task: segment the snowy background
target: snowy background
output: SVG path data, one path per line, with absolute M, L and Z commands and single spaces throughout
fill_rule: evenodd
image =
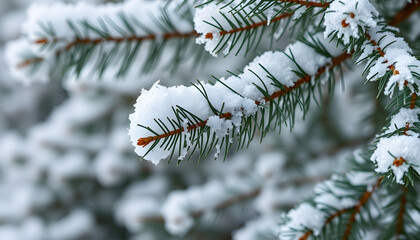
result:
M 202 159 L 199 164 L 195 159 L 177 165 L 175 160 L 167 164 L 164 160 L 156 166 L 137 157 L 127 135 L 129 123 L 128 116 L 134 110 L 133 105 L 142 88 L 148 88 L 159 79 L 164 86 L 187 84 L 195 79 L 208 80 L 211 74 L 220 77 L 229 75 L 226 70 L 242 69 L 253 57 L 266 50 L 268 46 L 264 45 L 253 55 L 211 59 L 206 64 L 192 70 L 190 65 L 183 66 L 174 74 L 160 70 L 141 76 L 135 70 L 122 80 L 116 80 L 106 74 L 101 81 L 91 81 L 86 74 L 77 79 L 54 79 L 48 84 L 39 83 L 28 85 L 15 81 L 10 75 L 4 59 L 0 57 L 0 239 L 17 240 L 55 239 L 59 240 L 86 239 L 215 239 L 275 239 L 276 223 L 282 213 L 311 194 L 314 184 L 329 177 L 333 172 L 340 169 L 345 159 L 358 144 L 366 142 L 372 137 L 376 126 L 371 122 L 361 122 L 375 107 L 375 91 L 368 95 L 369 87 L 362 89 L 352 86 L 362 83 L 361 70 L 357 68 L 347 74 L 346 92 L 342 92 L 339 83 L 333 100 L 325 97 L 326 107 L 321 109 L 314 106 L 304 122 L 297 116 L 293 134 L 285 126 L 280 136 L 276 133 L 271 134 L 261 143 L 256 139 L 248 149 L 230 153 L 224 163 L 221 159 Z M 32 2 L 56 2 L 19 0 L 15 1 L 0 1 L 0 54 L 3 55 L 6 42 L 19 37 L 21 25 L 26 17 L 25 11 Z M 283 49 L 289 40 L 285 39 L 276 43 L 276 48 Z M 101 3 L 97 0 L 88 3 Z

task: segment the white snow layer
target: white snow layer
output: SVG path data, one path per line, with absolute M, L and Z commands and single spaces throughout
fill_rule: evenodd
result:
M 349 43 L 351 37 L 355 38 L 359 38 L 361 33 L 360 34 L 359 27 L 361 26 L 365 28 L 368 27 L 375 27 L 377 22 L 373 19 L 378 15 L 378 12 L 368 0 L 341 0 L 339 1 L 333 1 L 330 5 L 325 15 L 325 19 L 324 24 L 326 28 L 324 35 L 327 38 L 331 33 L 338 32 L 337 37 L 342 39 L 345 44 Z
M 244 227 L 233 232 L 233 240 L 260 240 L 262 236 L 268 236 L 272 237 L 276 236 L 278 228 L 277 220 L 278 222 L 279 218 L 274 215 L 269 215 L 267 216 L 263 216 L 255 220 L 247 221 Z
M 377 164 L 375 171 L 379 173 L 385 173 L 391 170 L 394 173 L 397 183 L 403 184 L 403 177 L 407 172 L 410 166 L 416 171 L 420 173 L 420 139 L 416 136 L 409 136 L 402 135 L 398 136 L 394 136 L 387 138 L 382 138 L 377 145 L 377 148 L 370 159 Z M 397 164 L 394 164 L 394 161 L 400 158 L 404 159 L 401 165 Z
M 391 133 L 398 129 L 406 128 L 408 125 L 408 128 L 406 132 L 406 134 L 413 136 L 418 136 L 418 133 L 416 133 L 410 130 L 410 127 L 416 122 L 420 122 L 420 118 L 419 117 L 420 113 L 420 109 L 416 109 L 402 108 L 398 113 L 392 116 L 390 121 L 389 128 L 387 129 L 385 133 Z
M 152 197 L 144 196 L 139 196 L 125 199 L 117 205 L 116 210 L 116 215 L 117 219 L 121 222 L 132 232 L 137 232 L 143 229 L 144 223 L 148 218 L 152 218 L 158 216 L 159 216 L 159 212 L 161 205 L 160 201 Z
M 214 107 L 220 111 L 223 105 L 223 112 L 228 112 L 232 114 L 232 119 L 222 119 L 213 113 L 207 101 L 194 86 L 187 87 L 183 86 L 165 87 L 156 82 L 150 90 L 143 89 L 135 105 L 135 111 L 129 117 L 131 122 L 129 132 L 130 137 L 136 153 L 141 156 L 145 155 L 152 143 L 144 147 L 138 146 L 137 142 L 139 138 L 154 136 L 150 131 L 138 126 L 138 124 L 149 127 L 159 134 L 163 133 L 154 119 L 161 119 L 167 126 L 172 126 L 166 118 L 175 119 L 172 107 L 180 106 L 203 120 L 209 119 L 208 125 L 212 132 L 216 133 L 218 137 L 222 137 L 232 130 L 233 126 L 241 126 L 241 117 L 253 115 L 259 109 L 254 101 L 262 101 L 263 95 L 256 86 L 266 89 L 270 95 L 279 89 L 273 83 L 269 75 L 260 65 L 264 66 L 267 71 L 282 84 L 287 87 L 291 87 L 300 78 L 293 72 L 299 70 L 286 54 L 292 52 L 296 61 L 306 73 L 313 76 L 319 68 L 329 63 L 329 59 L 319 54 L 312 48 L 301 42 L 296 42 L 286 48 L 285 52 L 267 52 L 256 58 L 245 68 L 243 73 L 238 76 L 232 76 L 227 79 L 223 78 L 219 79 L 237 93 L 232 91 L 219 82 L 214 85 L 201 82 L 208 95 L 208 99 Z M 158 145 L 146 155 L 145 159 L 157 164 L 160 160 L 169 156 L 171 149 L 165 150 Z M 184 132 L 188 140 L 190 133 Z M 187 126 L 187 119 L 182 124 Z
M 161 19 L 162 15 L 162 9 L 166 10 L 166 16 L 174 22 L 175 31 L 179 33 L 189 33 L 193 31 L 193 26 L 191 22 L 176 13 L 178 4 L 171 4 L 167 5 L 167 1 L 163 0 L 148 1 L 146 0 L 131 0 L 121 3 L 109 3 L 98 5 L 82 1 L 75 3 L 64 3 L 60 2 L 48 3 L 35 3 L 27 10 L 27 18 L 22 27 L 23 38 L 9 43 L 6 50 L 5 57 L 13 75 L 16 79 L 26 83 L 30 83 L 34 81 L 39 81 L 44 82 L 49 80 L 49 75 L 52 70 L 51 67 L 56 59 L 56 52 L 64 49 L 76 39 L 103 39 L 100 32 L 105 32 L 114 38 L 134 36 L 140 37 L 154 34 L 159 40 L 167 32 L 156 23 L 156 19 Z M 33 63 L 23 67 L 17 67 L 18 64 L 23 62 L 29 56 L 33 56 L 38 59 L 40 64 L 36 67 L 37 71 L 32 71 Z M 55 43 L 46 48 L 42 44 L 36 44 L 40 40 L 47 40 Z M 130 27 L 128 31 L 124 19 L 130 23 Z M 96 32 L 90 28 L 100 29 Z
M 393 75 L 390 77 L 384 90 L 384 94 L 393 96 L 391 94 L 396 86 L 401 92 L 406 84 L 414 92 L 412 84 L 416 83 L 419 87 L 420 81 L 413 76 L 412 71 L 416 72 L 420 72 L 420 61 L 419 61 L 408 53 L 406 49 L 396 48 L 392 45 L 385 50 L 385 56 L 379 58 L 369 71 L 367 78 L 374 80 L 381 77 L 385 75 L 386 72 L 390 70 L 392 65 L 395 69 L 393 71 Z
M 162 207 L 162 214 L 164 218 L 167 231 L 173 235 L 182 236 L 194 225 L 194 213 L 204 213 L 215 210 L 219 205 L 228 200 L 255 190 L 255 184 L 248 180 L 236 176 L 232 176 L 223 181 L 219 180 L 210 180 L 202 186 L 193 186 L 184 191 L 174 191 L 170 193 Z
M 51 239 L 56 239 L 69 240 L 73 239 L 82 238 L 87 234 L 92 231 L 95 225 L 94 218 L 90 212 L 86 210 L 82 209 L 77 209 L 72 211 L 69 215 L 62 219 L 50 225 L 48 229 L 48 234 Z
M 268 27 L 274 19 L 287 13 L 281 13 L 280 15 L 276 15 L 284 5 L 273 5 L 266 9 L 258 10 L 259 14 L 252 14 L 253 10 L 258 7 L 258 3 L 247 2 L 245 8 L 243 5 L 244 1 L 235 1 L 227 6 L 220 4 L 218 5 L 213 3 L 207 4 L 203 7 L 196 10 L 194 17 L 194 27 L 197 33 L 202 35 L 196 39 L 196 44 L 203 44 L 206 51 L 216 57 L 220 51 L 227 56 L 231 51 L 239 49 L 232 45 L 233 37 L 232 40 L 227 40 L 225 46 L 221 46 L 221 41 L 228 38 L 228 35 L 233 33 L 229 31 L 241 28 L 245 28 L 254 24 L 263 23 Z M 309 8 L 299 4 L 288 6 L 291 11 L 294 20 L 300 18 Z M 278 27 L 280 33 L 284 28 L 282 23 L 279 28 Z M 244 35 L 238 34 L 236 37 L 244 38 Z M 287 22 L 287 20 L 275 19 L 280 21 Z M 262 28 L 254 28 L 254 30 L 258 31 Z M 246 16 L 246 20 L 242 20 L 243 16 Z M 233 41 L 241 42 L 242 41 L 237 39 Z M 277 38 L 278 34 L 273 35 Z
M 403 178 L 410 166 L 416 171 L 420 173 L 420 141 L 419 134 L 410 130 L 414 123 L 420 122 L 419 113 L 420 115 L 420 109 L 414 109 L 402 108 L 399 112 L 392 117 L 388 129 L 384 132 L 388 134 L 392 133 L 398 129 L 404 129 L 405 135 L 394 135 L 387 138 L 385 137 L 381 138 L 374 153 L 371 155 L 371 160 L 376 163 L 376 167 L 375 171 L 379 173 L 384 173 L 391 171 L 394 173 L 397 183 L 404 184 Z
M 113 186 L 117 184 L 123 180 L 127 178 L 127 176 L 133 175 L 138 169 L 137 162 L 126 159 L 124 157 L 112 150 L 104 150 L 100 152 L 96 158 L 94 165 L 95 170 L 98 180 L 102 185 L 107 186 Z
M 280 232 L 285 232 L 290 233 L 291 229 L 296 230 L 300 230 L 304 231 L 306 229 L 312 229 L 314 236 L 318 236 L 324 224 L 326 217 L 325 213 L 324 213 L 311 205 L 307 203 L 303 203 L 288 212 L 287 217 L 289 220 L 286 225 L 281 226 Z M 297 236 L 289 238 L 294 240 Z M 296 233 L 299 234 L 299 232 Z
M 316 196 L 314 199 L 317 208 L 323 210 L 330 210 L 331 208 L 340 209 L 344 209 L 352 207 L 356 205 L 358 200 L 350 197 L 349 193 L 346 189 L 340 188 L 337 184 L 337 179 L 341 177 L 337 175 L 333 175 L 331 179 L 323 182 L 317 185 L 314 190 Z M 366 186 L 366 190 L 372 189 L 372 186 L 376 183 L 377 179 L 372 172 L 365 172 L 351 171 L 346 174 L 346 179 L 351 185 L 359 187 L 360 186 Z
M 283 153 L 279 152 L 274 152 L 272 153 L 268 153 L 263 155 L 257 160 L 255 168 L 258 175 L 266 179 L 269 179 L 274 177 L 274 175 L 282 171 L 284 166 L 286 162 L 286 158 Z
M 401 38 L 397 38 L 389 29 L 385 29 L 376 22 L 378 12 L 368 0 L 344 0 L 340 1 L 333 1 L 330 6 L 325 15 L 325 23 L 326 29 L 323 36 L 327 37 L 337 31 L 337 37 L 342 39 L 344 44 L 348 44 L 351 38 L 357 39 L 365 36 L 365 31 L 375 43 L 374 46 L 369 39 L 363 45 L 363 51 L 359 59 L 360 60 L 367 58 L 373 51 L 377 51 L 378 47 L 384 56 L 379 57 L 372 65 L 367 65 L 370 69 L 367 78 L 373 81 L 382 77 L 391 69 L 393 73 L 390 77 L 384 89 L 384 94 L 392 96 L 393 91 L 397 86 L 400 91 L 406 86 L 413 92 L 416 92 L 412 84 L 420 85 L 420 80 L 415 77 L 413 72 L 420 74 L 420 62 L 415 57 L 411 55 L 412 51 L 406 42 Z

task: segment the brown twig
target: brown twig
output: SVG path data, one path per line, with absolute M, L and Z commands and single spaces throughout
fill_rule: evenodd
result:
M 327 225 L 331 222 L 337 217 L 338 217 L 347 212 L 353 209 L 354 209 L 354 207 L 352 208 L 345 208 L 337 211 L 331 215 L 325 220 L 324 225 L 325 226 Z M 311 230 L 309 230 L 303 234 L 299 239 L 300 240 L 307 240 L 313 233 L 313 231 Z
M 402 10 L 397 13 L 389 23 L 389 25 L 393 26 L 397 26 L 398 25 L 405 20 L 410 16 L 419 8 L 420 8 L 420 1 L 418 1 L 412 0 L 412 2 L 407 4 Z
M 407 200 L 406 193 L 407 195 L 407 187 L 403 186 L 403 189 L 400 202 L 400 208 L 398 214 L 396 228 L 396 233 L 395 231 L 396 236 L 396 240 L 398 240 L 401 233 L 403 233 L 404 220 L 405 208 Z
M 35 63 L 41 62 L 45 59 L 41 57 L 35 57 L 37 58 L 33 58 L 27 59 L 17 64 L 17 67 L 18 69 L 26 67 L 30 65 L 37 64 Z
M 221 31 L 219 32 L 220 36 L 222 36 L 235 33 L 244 31 L 248 31 L 262 26 L 266 26 L 268 22 L 269 21 L 266 20 L 259 22 L 243 27 L 237 28 L 227 31 Z M 276 22 L 282 19 L 292 16 L 294 13 L 295 12 L 291 12 L 289 13 L 285 13 L 276 17 L 270 20 L 272 21 L 269 22 Z M 209 32 L 209 33 L 204 34 L 205 38 L 208 39 L 213 39 L 213 33 Z
M 64 52 L 69 50 L 77 45 L 88 44 L 98 44 L 104 42 L 113 42 L 117 43 L 124 42 L 139 42 L 149 40 L 154 40 L 159 37 L 155 35 L 152 34 L 144 36 L 138 36 L 134 35 L 125 37 L 105 37 L 92 39 L 90 38 L 78 38 L 73 41 L 69 43 L 63 48 L 56 52 L 56 56 L 60 55 Z M 236 32 L 246 31 L 267 25 L 268 21 L 266 20 L 264 21 L 258 22 L 248 26 L 234 29 L 227 31 L 220 31 L 221 36 L 229 34 L 238 33 Z M 307 7 L 317 7 L 326 8 L 329 6 L 329 2 L 316 2 L 293 0 L 277 0 L 283 2 L 289 2 L 304 5 Z M 171 33 L 167 33 L 162 36 L 163 39 L 166 40 L 174 38 L 180 38 L 197 37 L 201 35 L 194 31 L 187 33 L 181 33 L 177 32 Z M 41 57 L 37 57 L 37 58 L 25 60 L 17 64 L 17 68 L 23 68 L 36 63 L 45 60 Z M 46 38 L 42 38 L 34 41 L 35 44 L 49 44 L 58 42 L 64 40 L 57 38 L 50 40 Z M 288 17 L 292 16 L 295 12 L 291 12 L 289 13 L 285 13 L 274 18 L 269 22 L 275 22 Z M 205 38 L 209 39 L 213 39 L 213 33 L 204 34 Z
M 295 3 L 298 4 L 303 5 L 307 7 L 316 7 L 325 8 L 329 7 L 330 3 L 331 2 L 314 2 L 303 0 L 278 0 L 276 1 L 283 2 Z
M 305 83 L 309 82 L 313 77 L 309 75 L 305 75 L 305 76 L 296 81 L 294 85 L 290 87 L 286 87 L 283 89 L 275 92 L 268 97 L 263 98 L 264 102 L 268 102 L 273 100 L 286 94 L 299 87 Z M 186 129 L 180 128 L 160 135 L 147 137 L 143 138 L 139 138 L 137 144 L 139 146 L 145 147 L 150 143 L 159 139 L 165 138 L 182 132 Z M 315 77 L 318 77 L 326 71 L 328 67 L 332 68 L 336 66 L 351 57 L 353 54 L 344 53 L 337 57 L 332 59 L 332 65 L 326 65 L 318 69 L 317 74 L 316 72 Z M 205 126 L 207 122 L 207 120 L 188 126 L 186 130 L 190 131 L 197 128 Z M 225 113 L 220 115 L 220 118 L 224 118 L 227 119 L 231 117 L 231 113 Z M 255 100 L 256 105 L 260 105 L 263 103 L 257 100 Z

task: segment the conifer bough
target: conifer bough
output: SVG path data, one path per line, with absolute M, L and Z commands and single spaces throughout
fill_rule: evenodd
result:
M 157 164 L 164 159 L 178 158 L 179 161 L 193 157 L 202 158 L 213 151 L 216 159 L 222 151 L 226 155 L 234 145 L 237 149 L 245 147 L 257 136 L 264 137 L 270 132 L 286 124 L 293 126 L 296 113 L 307 114 L 311 103 L 325 97 L 324 89 L 334 87 L 336 72 L 348 58 L 357 58 L 356 64 L 365 64 L 363 75 L 371 82 L 376 82 L 378 97 L 389 96 L 387 109 L 389 116 L 371 145 L 358 152 L 349 160 L 349 170 L 334 174 L 327 180 L 316 185 L 312 197 L 281 216 L 280 225 L 271 226 L 279 239 L 377 239 L 416 239 L 420 230 L 419 192 L 420 154 L 420 62 L 415 56 L 419 54 L 401 36 L 408 36 L 395 27 L 417 12 L 420 5 L 419 1 L 408 1 L 387 23 L 383 18 L 387 13 L 379 1 L 357 0 L 310 1 L 287 0 L 265 1 L 242 0 L 236 1 L 201 1 L 177 0 L 168 5 L 163 1 L 132 0 L 121 4 L 112 4 L 93 9 L 93 5 L 56 5 L 53 12 L 46 7 L 33 7 L 24 28 L 26 37 L 10 44 L 6 54 L 14 73 L 29 82 L 36 79 L 47 80 L 56 72 L 78 75 L 91 71 L 100 75 L 111 68 L 115 76 L 124 76 L 135 62 L 145 71 L 166 69 L 164 62 L 172 66 L 187 60 L 193 52 L 205 53 L 193 43 L 204 44 L 204 50 L 215 56 L 221 53 L 250 54 L 267 39 L 272 43 L 285 34 L 297 38 L 283 50 L 267 51 L 254 59 L 238 74 L 230 72 L 227 78 L 214 78 L 214 82 L 197 81 L 190 86 L 164 87 L 157 81 L 150 90 L 142 90 L 135 105 L 135 111 L 129 116 L 130 124 L 129 134 L 136 153 L 143 158 Z M 255 199 L 256 211 L 262 215 L 283 207 L 275 200 L 281 184 L 296 186 L 305 179 L 279 181 L 275 177 L 288 176 L 284 155 L 275 154 L 266 158 L 262 157 L 247 174 L 237 174 L 183 190 L 173 191 L 163 203 L 160 211 L 155 200 L 148 199 L 137 207 L 136 222 L 162 222 L 170 234 L 182 237 L 194 228 L 194 219 L 213 211 L 218 211 L 247 200 Z M 168 50 L 167 45 L 172 45 L 172 58 L 162 57 Z M 251 236 L 243 233 L 256 226 L 246 224 L 240 236 Z M 306 177 L 311 181 L 325 176 L 320 174 Z M 143 44 L 147 45 L 147 54 L 140 54 Z M 307 163 L 311 169 L 323 170 Z

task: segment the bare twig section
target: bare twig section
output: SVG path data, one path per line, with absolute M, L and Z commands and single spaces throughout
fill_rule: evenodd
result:
M 298 4 L 303 5 L 309 7 L 316 7 L 325 8 L 329 7 L 330 3 L 331 2 L 314 2 L 302 0 L 278 0 L 276 1 L 282 2 L 286 2 Z
M 325 221 L 324 226 L 328 225 L 331 222 L 337 217 L 341 216 L 343 214 L 354 209 L 354 207 L 352 208 L 345 208 L 337 211 L 328 217 Z M 306 240 L 314 233 L 312 232 L 314 231 L 310 230 L 306 232 L 298 239 L 301 240 Z
M 248 31 L 259 27 L 266 26 L 267 26 L 268 20 L 264 20 L 264 21 L 259 22 L 243 27 L 237 28 L 227 31 L 221 31 L 218 33 L 222 36 L 230 34 L 238 33 L 239 32 Z M 276 22 L 288 17 L 291 17 L 294 13 L 295 12 L 291 12 L 289 13 L 285 13 L 273 18 L 273 19 L 270 20 L 270 23 Z M 210 32 L 205 34 L 204 35 L 206 39 L 213 39 L 213 33 Z
M 113 42 L 117 43 L 124 42 L 139 42 L 147 40 L 152 40 L 161 39 L 168 40 L 174 38 L 181 38 L 196 37 L 200 35 L 194 31 L 190 32 L 184 33 L 175 32 L 171 33 L 166 33 L 161 36 L 158 36 L 154 34 L 151 34 L 143 36 L 138 36 L 134 35 L 121 37 L 112 37 L 90 38 L 78 38 L 71 42 L 66 45 L 65 49 L 68 50 L 76 45 L 83 44 L 98 44 L 104 42 Z M 65 40 L 57 38 L 50 40 L 46 38 L 42 38 L 35 41 L 36 44 L 51 44 L 56 43 L 61 41 L 65 41 Z
M 406 193 L 407 195 L 407 187 L 404 186 L 403 189 L 401 196 L 400 203 L 400 208 L 398 214 L 395 235 L 396 233 L 395 239 L 398 240 L 400 235 L 403 233 L 404 220 L 405 208 L 407 200 Z
M 398 167 L 399 166 L 400 166 L 406 162 L 406 160 L 404 158 L 400 157 L 396 158 L 395 157 L 393 164 L 393 165 Z
M 417 100 L 417 95 L 416 93 L 412 93 L 411 95 L 410 108 L 410 109 L 414 109 L 415 108 L 416 98 Z
M 262 102 L 255 100 L 256 105 L 260 105 L 264 102 L 268 102 L 280 97 L 292 91 L 293 90 L 298 88 L 305 83 L 310 82 L 313 76 L 309 75 L 305 75 L 305 76 L 296 81 L 294 85 L 290 87 L 286 87 L 283 89 L 275 92 L 268 97 L 264 97 Z M 179 134 L 185 130 L 184 128 L 180 128 L 160 135 L 147 137 L 143 138 L 139 138 L 137 144 L 139 146 L 145 147 L 150 143 L 157 140 L 172 136 L 172 135 Z M 331 69 L 348 59 L 353 55 L 348 53 L 344 53 L 332 59 L 332 64 L 326 65 L 318 69 L 317 74 L 316 72 L 315 77 L 318 77 L 324 73 L 327 69 Z M 207 120 L 196 124 L 188 126 L 186 131 L 190 131 L 197 128 L 205 126 L 207 122 Z M 224 113 L 220 115 L 220 118 L 224 118 L 226 119 L 230 118 L 233 114 L 229 113 Z
M 402 22 L 407 19 L 419 8 L 420 8 L 420 1 L 415 1 L 413 0 L 413 1 L 409 3 L 400 11 L 399 11 L 389 23 L 389 25 L 393 26 L 397 26 L 398 25 Z

